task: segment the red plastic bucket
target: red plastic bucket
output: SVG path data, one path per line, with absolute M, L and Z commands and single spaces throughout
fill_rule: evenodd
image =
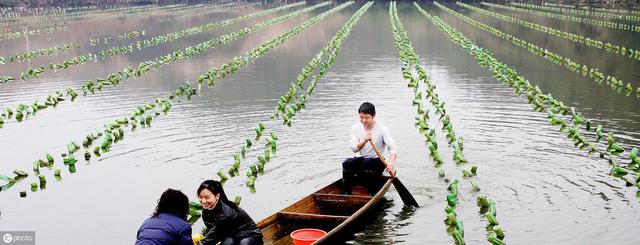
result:
M 290 235 L 293 241 L 293 245 L 309 245 L 318 240 L 325 235 L 326 235 L 326 232 L 322 230 L 309 228 L 303 228 L 305 229 L 300 229 L 293 231 Z

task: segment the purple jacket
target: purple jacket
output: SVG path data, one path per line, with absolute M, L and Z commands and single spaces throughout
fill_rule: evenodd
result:
M 191 236 L 192 230 L 190 225 L 186 221 L 171 213 L 162 213 L 155 217 L 151 217 L 144 221 L 137 233 L 136 245 L 193 245 L 193 241 Z

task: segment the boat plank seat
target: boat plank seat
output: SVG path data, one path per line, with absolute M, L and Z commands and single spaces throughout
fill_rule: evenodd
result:
M 368 202 L 373 198 L 369 196 L 353 196 L 347 195 L 335 194 L 313 193 L 312 196 L 317 206 L 321 211 L 322 214 L 335 215 L 344 215 L 349 216 L 354 213 Z
M 279 218 L 293 221 L 314 222 L 323 222 L 340 223 L 344 221 L 349 218 L 349 216 L 329 215 L 319 214 L 299 213 L 279 211 L 278 214 Z
M 351 203 L 366 204 L 370 199 L 371 201 L 372 197 L 367 195 L 368 196 L 351 195 L 333 194 L 317 193 L 313 193 L 312 196 L 314 197 L 315 201 L 330 201 L 347 203 Z

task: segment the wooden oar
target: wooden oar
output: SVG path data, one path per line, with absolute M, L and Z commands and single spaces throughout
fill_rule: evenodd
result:
M 400 180 L 397 177 L 393 171 L 389 173 L 393 179 L 392 181 L 402 200 L 405 205 L 416 207 L 420 207 L 419 206 L 417 202 L 413 196 Z M 388 164 L 379 150 L 373 141 L 374 140 L 369 140 L 369 142 L 377 154 L 380 160 L 384 163 L 385 167 L 388 167 Z

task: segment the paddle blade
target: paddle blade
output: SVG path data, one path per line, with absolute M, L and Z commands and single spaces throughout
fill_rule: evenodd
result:
M 419 207 L 418 203 L 417 202 L 413 196 L 400 180 L 396 177 L 397 178 L 394 178 L 392 182 L 394 186 L 398 192 L 404 204 L 408 206 Z

